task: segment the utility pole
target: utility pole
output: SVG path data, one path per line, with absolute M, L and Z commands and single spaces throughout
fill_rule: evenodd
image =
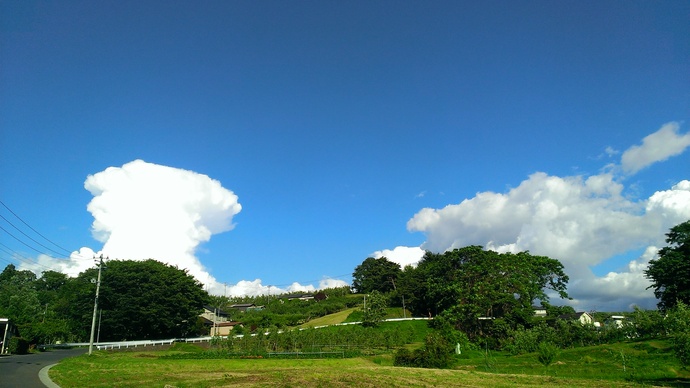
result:
M 93 313 L 91 331 L 90 336 L 89 353 L 91 356 L 93 347 L 96 322 L 96 318 L 98 309 L 98 305 L 99 291 L 101 279 L 101 273 L 103 266 L 103 255 L 100 255 L 99 259 L 98 268 L 98 277 L 96 283 L 96 290 Z

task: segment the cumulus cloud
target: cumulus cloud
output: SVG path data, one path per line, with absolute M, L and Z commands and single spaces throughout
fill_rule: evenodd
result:
M 234 226 L 231 219 L 242 210 L 237 196 L 214 179 L 196 172 L 149 163 L 141 160 L 136 160 L 119 167 L 110 167 L 103 171 L 87 177 L 84 187 L 94 196 L 86 208 L 93 216 L 92 233 L 95 239 L 105 244 L 98 253 L 86 247 L 72 253 L 70 260 L 56 260 L 47 256 L 38 258 L 39 264 L 48 265 L 69 275 L 74 276 L 86 269 L 93 267 L 93 257 L 101 254 L 112 259 L 143 260 L 151 258 L 186 269 L 201 282 L 209 285 L 215 293 L 222 292 L 223 286 L 210 275 L 194 254 L 201 243 L 209 241 L 212 235 L 231 230 Z
M 390 261 L 399 264 L 403 268 L 408 265 L 415 267 L 422 258 L 425 252 L 421 247 L 415 247 L 397 246 L 393 250 L 387 249 L 374 252 L 369 256 L 376 258 L 385 257 Z
M 203 284 L 210 293 L 229 296 L 264 295 L 298 291 L 315 291 L 317 287 L 295 283 L 285 288 L 262 284 L 260 278 L 253 281 L 244 280 L 229 286 L 216 280 L 205 268 L 196 256 L 196 251 L 201 244 L 210 240 L 212 235 L 232 230 L 234 226 L 232 219 L 242 210 L 237 195 L 222 186 L 220 182 L 202 174 L 191 171 L 136 160 L 119 167 L 110 167 L 103 171 L 87 177 L 84 186 L 93 196 L 86 209 L 93 215 L 92 233 L 95 239 L 103 243 L 102 249 L 97 252 L 86 246 L 72 253 L 70 260 L 58 260 L 49 256 L 41 255 L 36 260 L 37 264 L 26 264 L 22 267 L 39 273 L 47 268 L 53 268 L 73 277 L 94 265 L 93 257 L 103 255 L 111 259 L 144 260 L 152 258 L 187 270 Z M 345 286 L 345 281 L 325 278 L 320 281 L 318 289 Z
M 648 198 L 636 200 L 623 195 L 625 187 L 615 175 L 615 171 L 635 172 L 651 164 L 681 153 L 690 143 L 690 135 L 679 135 L 677 123 L 670 123 L 645 138 L 641 146 L 633 146 L 623 153 L 620 166 L 609 166 L 597 175 L 559 177 L 540 172 L 534 173 L 516 187 L 503 193 L 480 192 L 473 197 L 440 209 L 428 208 L 420 209 L 407 223 L 408 231 L 425 233 L 426 239 L 420 249 L 439 252 L 471 245 L 479 245 L 501 252 L 527 251 L 561 260 L 571 279 L 569 293 L 575 298 L 571 303 L 577 306 L 604 309 L 628 308 L 632 302 L 653 307 L 653 295 L 646 288 L 650 283 L 644 276 L 644 270 L 659 245 L 664 246 L 664 235 L 673 226 L 690 219 L 690 181 L 684 179 L 666 190 L 658 191 Z M 592 268 L 614 257 L 638 250 L 645 252 L 642 256 L 629 262 L 626 267 L 601 277 L 594 276 Z M 391 251 L 378 251 L 388 257 Z
M 680 126 L 677 122 L 671 122 L 664 125 L 657 131 L 647 136 L 643 139 L 642 144 L 631 147 L 623 153 L 621 160 L 621 164 L 623 171 L 629 174 L 633 174 L 642 169 L 656 162 L 663 161 L 673 156 L 681 154 L 690 144 L 690 133 L 680 134 L 678 133 Z

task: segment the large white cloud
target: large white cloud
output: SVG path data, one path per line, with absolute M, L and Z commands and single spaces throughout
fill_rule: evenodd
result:
M 623 170 L 627 173 L 632 174 L 656 162 L 665 160 L 672 156 L 680 154 L 690 145 L 690 133 L 680 134 L 678 133 L 680 126 L 677 122 L 671 122 L 664 125 L 657 131 L 649 135 L 644 138 L 641 145 L 631 147 L 622 154 L 621 163 Z
M 84 186 L 94 197 L 86 208 L 94 217 L 92 228 L 93 237 L 104 244 L 101 250 L 97 252 L 85 246 L 77 252 L 73 252 L 69 260 L 60 260 L 44 255 L 39 256 L 36 260 L 38 264 L 24 264 L 22 269 L 29 269 L 39 273 L 47 267 L 55 269 L 72 276 L 94 266 L 94 256 L 103 255 L 111 259 L 144 260 L 151 258 L 186 269 L 202 283 L 212 294 L 234 296 L 275 294 L 298 291 L 314 291 L 317 287 L 296 283 L 284 288 L 263 284 L 259 278 L 253 281 L 244 280 L 229 286 L 216 280 L 204 267 L 195 254 L 199 245 L 210 240 L 211 236 L 234 229 L 233 217 L 241 211 L 237 195 L 222 186 L 220 182 L 202 174 L 191 171 L 136 160 L 119 167 L 109 167 L 103 171 L 87 177 Z M 318 289 L 347 286 L 343 280 L 325 278 L 319 282 Z
M 574 297 L 573 304 L 583 308 L 609 309 L 626 308 L 635 303 L 651 307 L 653 298 L 643 271 L 657 246 L 663 246 L 665 233 L 673 226 L 690 219 L 690 181 L 684 180 L 645 199 L 631 199 L 622 194 L 625 188 L 614 172 L 621 170 L 618 165 L 590 177 L 576 176 L 559 177 L 540 172 L 532 174 L 518 186 L 504 193 L 480 192 L 473 197 L 440 209 L 423 208 L 409 220 L 407 226 L 409 231 L 425 233 L 427 239 L 421 249 L 440 252 L 469 245 L 481 245 L 500 252 L 530 251 L 535 254 L 546 255 L 561 261 L 571 279 L 569 293 Z M 678 135 L 678 124 L 670 123 L 645 138 L 642 145 L 632 147 L 623 153 L 621 165 L 623 171 L 630 173 L 684 151 L 690 139 L 690 135 Z M 615 256 L 639 250 L 646 252 L 643 256 L 632 261 L 624 268 L 600 278 L 593 274 L 591 268 Z
M 37 259 L 40 264 L 56 268 L 69 275 L 73 276 L 94 265 L 92 257 L 102 255 L 111 259 L 136 260 L 154 259 L 185 269 L 208 287 L 211 292 L 222 293 L 223 287 L 204 267 L 194 254 L 201 243 L 209 241 L 212 235 L 231 230 L 233 217 L 242 210 L 235 194 L 210 177 L 191 171 L 136 160 L 119 167 L 109 167 L 103 171 L 87 177 L 84 186 L 94 197 L 86 208 L 94 217 L 92 228 L 93 237 L 104 244 L 101 250 L 96 252 L 87 246 L 73 253 L 68 261 L 42 256 Z

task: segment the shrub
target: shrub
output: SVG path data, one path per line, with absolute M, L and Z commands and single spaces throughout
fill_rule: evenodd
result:
M 417 361 L 416 357 L 414 353 L 405 348 L 401 348 L 396 351 L 394 355 L 394 366 L 420 367 Z
M 548 367 L 555 359 L 558 355 L 559 351 L 558 347 L 552 343 L 548 342 L 541 342 L 538 347 L 537 352 L 538 350 L 538 357 L 537 355 L 538 360 L 544 367 Z
M 690 333 L 679 333 L 674 336 L 672 340 L 674 353 L 685 370 L 690 364 Z
M 394 358 L 394 366 L 404 366 L 428 368 L 447 368 L 451 366 L 453 359 L 451 346 L 448 343 L 440 334 L 432 333 L 426 337 L 424 347 L 413 352 L 403 348 L 396 351 Z
M 8 349 L 10 353 L 15 354 L 27 354 L 29 349 L 29 343 L 24 338 L 20 337 L 12 337 L 9 342 Z

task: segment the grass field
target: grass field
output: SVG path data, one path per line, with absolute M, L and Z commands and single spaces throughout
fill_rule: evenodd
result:
M 344 322 L 347 318 L 353 311 L 357 310 L 357 308 L 350 308 L 336 313 L 327 315 L 323 317 L 317 318 L 309 321 L 299 326 L 299 328 L 305 328 L 337 324 Z
M 162 359 L 158 357 L 168 352 L 158 352 L 96 353 L 65 360 L 50 370 L 50 376 L 61 387 L 209 387 L 522 387 L 559 385 L 570 387 L 627 387 L 635 385 L 625 381 L 613 381 L 513 374 L 498 374 L 466 370 L 441 370 L 393 367 L 385 365 L 391 363 L 391 359 L 382 356 L 371 358 L 290 360 L 260 359 L 180 360 Z
M 408 387 L 521 387 L 540 386 L 593 387 L 668 386 L 681 387 L 690 386 L 690 371 L 682 370 L 671 355 L 666 341 L 642 341 L 563 350 L 552 365 L 545 367 L 538 362 L 535 354 L 513 356 L 503 353 L 476 351 L 466 352 L 458 356 L 456 366 L 447 370 L 394 367 L 392 353 L 368 357 L 329 359 L 274 359 L 266 358 L 244 359 L 213 358 L 203 359 L 169 359 L 167 355 L 204 352 L 202 348 L 189 344 L 176 344 L 170 350 L 139 352 L 99 352 L 65 360 L 50 370 L 50 377 L 62 387 L 244 387 Z

